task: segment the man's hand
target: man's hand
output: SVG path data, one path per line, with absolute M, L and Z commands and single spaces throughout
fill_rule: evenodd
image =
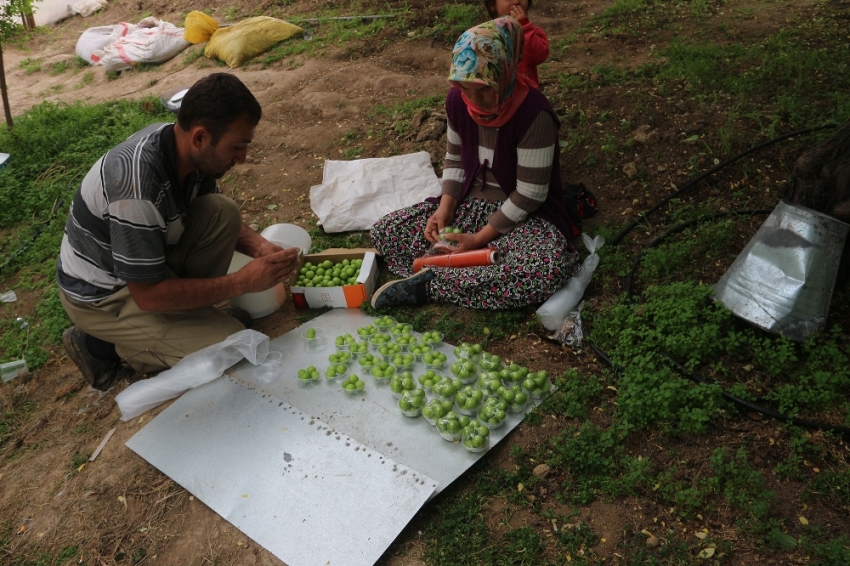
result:
M 245 277 L 246 284 L 245 292 L 261 292 L 287 280 L 296 267 L 300 248 L 283 249 L 269 242 L 270 245 L 280 250 L 266 255 L 259 256 L 239 270 L 239 275 Z
M 253 260 L 237 272 L 214 278 L 169 278 L 153 283 L 127 283 L 131 295 L 141 310 L 152 312 L 189 310 L 214 305 L 225 300 L 251 292 L 261 292 L 271 288 L 287 279 L 296 267 L 300 250 L 296 248 L 289 248 Z
M 257 258 L 265 256 L 270 255 L 283 251 L 284 248 L 272 242 L 265 240 L 264 242 L 260 243 L 256 249 L 254 257 Z

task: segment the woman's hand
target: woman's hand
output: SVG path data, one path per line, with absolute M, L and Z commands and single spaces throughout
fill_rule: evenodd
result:
M 425 238 L 434 245 L 440 241 L 440 233 L 444 227 L 451 225 L 454 219 L 454 213 L 457 207 L 457 200 L 448 195 L 443 195 L 438 208 L 427 220 L 425 228 Z
M 444 239 L 453 241 L 457 243 L 456 251 L 461 252 L 484 248 L 492 241 L 500 235 L 497 231 L 488 224 L 474 234 L 445 234 Z

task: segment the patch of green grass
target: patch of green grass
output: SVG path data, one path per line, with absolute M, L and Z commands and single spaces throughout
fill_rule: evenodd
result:
M 94 82 L 94 73 L 91 71 L 87 71 L 89 72 L 84 73 L 79 83 L 74 87 L 79 89 L 91 84 Z
M 350 147 L 344 150 L 342 155 L 343 159 L 347 160 L 351 160 L 359 158 L 363 152 L 363 146 L 353 146 L 355 147 Z
M 0 414 L 0 447 L 3 447 L 6 442 L 11 438 L 13 432 L 18 429 L 19 425 L 27 420 L 30 415 L 35 409 L 37 405 L 34 401 L 25 400 L 21 400 L 5 406 L 5 412 Z
M 599 377 L 594 375 L 584 375 L 574 368 L 570 368 L 560 377 L 555 380 L 558 389 L 541 405 L 542 409 L 548 413 L 561 415 L 570 418 L 582 418 L 586 417 L 593 404 L 600 396 L 603 389 L 603 385 Z
M 49 358 L 45 346 L 59 343 L 62 332 L 70 323 L 59 301 L 54 283 L 55 263 L 71 198 L 83 176 L 102 154 L 134 132 L 151 123 L 170 119 L 160 105 L 148 100 L 139 102 L 119 101 L 90 106 L 78 103 L 73 105 L 46 103 L 35 106 L 17 119 L 14 130 L 0 129 L 0 146 L 17 157 L 0 171 L 0 225 L 4 230 L 0 242 L 0 286 L 7 287 L 14 276 L 14 289 L 32 290 L 40 297 L 29 325 L 29 347 L 26 351 L 25 336 L 15 327 L 15 316 L 5 316 L 0 323 L 0 360 L 5 361 L 25 355 L 30 369 L 37 369 Z
M 618 464 L 619 456 L 622 451 L 621 441 L 625 431 L 619 427 L 613 427 L 602 429 L 590 422 L 585 422 L 582 426 L 569 426 L 551 442 L 551 455 L 548 462 L 553 467 L 567 469 L 571 471 L 563 486 L 565 499 L 577 504 L 586 504 L 594 500 L 606 485 L 610 484 L 618 474 Z
M 63 73 L 67 71 L 71 66 L 71 61 L 61 61 L 51 65 L 49 73 L 52 77 Z
M 445 41 L 453 42 L 468 29 L 484 21 L 490 19 L 482 4 L 478 3 L 474 4 L 459 4 L 455 3 L 446 5 L 438 10 L 438 18 L 432 28 L 432 34 L 440 38 Z
M 183 57 L 183 65 L 190 65 L 199 59 L 204 56 L 204 47 L 195 46 L 186 50 Z
M 61 549 L 55 556 L 49 553 L 40 553 L 34 556 L 27 556 L 7 557 L 12 561 L 5 563 L 9 566 L 65 566 L 65 565 L 78 562 L 77 558 L 79 557 L 79 562 L 82 562 L 82 556 L 80 556 L 79 546 L 73 545 Z M 0 537 L 0 547 L 5 542 Z
M 318 227 L 314 227 L 307 229 L 312 241 L 310 253 L 317 253 L 330 248 L 351 248 L 372 247 L 368 231 L 358 231 L 330 234 Z
M 382 18 L 367 20 L 322 21 L 316 22 L 302 21 L 311 18 L 327 18 L 346 15 L 335 9 L 329 9 L 314 15 L 304 15 L 303 19 L 297 18 L 289 21 L 304 28 L 307 39 L 300 36 L 293 37 L 283 41 L 270 48 L 258 61 L 265 67 L 293 55 L 306 54 L 314 57 L 320 55 L 330 48 L 343 48 L 355 50 L 359 40 L 369 38 L 389 31 L 400 36 L 406 20 L 403 12 L 395 14 L 395 18 Z M 391 15 L 379 10 L 375 15 Z
M 25 74 L 30 75 L 36 72 L 41 71 L 41 64 L 42 60 L 40 58 L 38 59 L 27 58 L 20 61 L 19 66 L 20 69 L 24 70 Z
M 445 106 L 445 95 L 431 95 L 427 96 L 408 100 L 398 103 L 391 107 L 380 105 L 375 106 L 369 115 L 373 119 L 379 116 L 389 117 L 397 115 L 401 115 L 403 119 L 410 119 L 414 113 L 422 109 L 437 109 Z

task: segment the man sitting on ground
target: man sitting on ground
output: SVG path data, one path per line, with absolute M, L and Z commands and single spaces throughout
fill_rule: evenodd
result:
M 57 265 L 57 278 L 62 304 L 75 325 L 63 333 L 63 346 L 92 387 L 106 391 L 117 379 L 123 360 L 137 371 L 144 373 L 169 368 L 188 354 L 215 343 L 240 330 L 250 321 L 243 310 L 239 320 L 212 305 L 246 293 L 264 291 L 287 279 L 296 264 L 298 248 L 283 250 L 243 224 L 235 201 L 219 193 L 215 182 L 236 164 L 243 163 L 262 113 L 259 103 L 245 85 L 233 75 L 216 72 L 196 82 L 183 97 L 176 124 L 158 123 L 144 128 L 102 156 L 87 174 L 73 198 Z M 226 274 L 235 249 L 255 259 L 238 271 Z

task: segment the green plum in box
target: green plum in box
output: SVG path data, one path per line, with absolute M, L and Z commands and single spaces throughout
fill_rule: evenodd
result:
M 528 369 L 515 363 L 513 363 L 508 366 L 501 369 L 500 374 L 504 385 L 519 385 L 525 378 L 528 373 Z
M 502 366 L 502 362 L 499 356 L 485 352 L 481 353 L 481 358 L 478 364 L 482 370 L 489 371 L 499 370 Z
M 404 415 L 408 417 L 416 417 L 420 415 L 426 403 L 426 395 L 424 389 L 415 389 L 411 390 L 407 390 L 402 393 L 398 401 L 398 405 Z
M 447 360 L 447 356 L 441 352 L 437 351 L 435 352 L 423 354 L 422 359 L 423 362 L 427 368 L 432 369 L 439 370 L 445 367 Z
M 418 376 L 417 380 L 422 387 L 428 392 L 433 391 L 433 387 L 445 378 L 438 372 L 434 370 L 429 369 L 419 376 Z
M 483 452 L 489 448 L 490 434 L 490 429 L 477 421 L 473 420 L 462 429 L 462 443 L 467 450 L 471 452 Z
M 347 364 L 339 363 L 341 364 L 331 364 L 327 369 L 325 373 L 326 380 L 332 381 L 344 377 L 348 374 L 349 368 Z
M 372 366 L 370 372 L 376 384 L 381 385 L 385 384 L 392 379 L 396 371 L 394 367 L 387 362 L 383 361 Z
M 483 349 L 480 344 L 473 344 L 466 342 L 464 342 L 454 348 L 454 354 L 459 360 L 463 358 L 477 363 L 480 360 Z
M 458 393 L 463 387 L 462 382 L 458 379 L 445 378 L 434 385 L 433 390 L 436 395 L 442 399 L 453 401 Z
M 430 345 L 434 348 L 437 348 L 442 345 L 443 341 L 443 336 L 440 332 L 434 331 L 426 331 L 422 336 L 421 343 Z
M 491 429 L 495 429 L 503 425 L 507 415 L 508 403 L 500 398 L 495 397 L 486 398 L 478 413 L 478 419 L 486 426 Z
M 463 428 L 470 423 L 470 418 L 464 415 L 460 415 L 454 411 L 449 411 L 444 417 L 437 419 L 435 426 L 443 439 L 451 442 L 461 440 Z
M 469 384 L 475 382 L 478 377 L 479 368 L 476 364 L 468 359 L 457 359 L 459 360 L 450 366 L 451 373 L 465 384 Z
M 390 361 L 395 366 L 397 370 L 411 370 L 415 362 L 415 356 L 411 354 L 407 353 L 397 353 L 393 355 Z
M 312 365 L 306 368 L 298 370 L 297 375 L 300 382 L 304 384 L 316 383 L 319 379 L 320 375 L 316 367 Z
M 466 385 L 455 395 L 455 400 L 456 410 L 462 414 L 469 416 L 475 416 L 483 403 L 485 397 L 483 391 L 471 385 Z
M 537 372 L 531 372 L 527 374 L 521 385 L 524 392 L 532 399 L 541 399 L 547 396 L 552 388 L 548 378 L 548 373 L 544 370 Z
M 356 339 L 350 334 L 346 334 L 344 335 L 340 335 L 336 337 L 334 342 L 336 350 L 341 351 L 350 350 L 351 345 L 356 344 Z
M 500 398 L 508 403 L 508 413 L 516 413 L 523 412 L 527 406 L 528 396 L 522 389 L 520 385 L 514 384 L 512 385 L 500 387 L 497 393 Z
M 453 409 L 453 402 L 439 399 L 432 399 L 422 410 L 422 414 L 429 423 L 433 426 L 435 426 L 437 420 L 444 417 Z
M 409 371 L 400 371 L 391 376 L 390 381 L 390 389 L 394 397 L 399 399 L 403 392 L 416 389 L 420 389 L 417 385 L 412 373 Z
M 290 286 L 296 308 L 356 308 L 370 299 L 374 291 L 377 275 L 377 263 L 374 249 L 331 249 L 318 254 L 309 254 L 300 259 L 298 268 L 290 278 Z
M 388 315 L 377 317 L 373 323 L 380 333 L 389 333 L 391 327 L 392 327 L 396 324 L 396 320 L 392 317 Z
M 487 371 L 480 374 L 478 382 L 476 382 L 475 386 L 482 390 L 487 397 L 493 397 L 498 395 L 498 389 L 503 385 L 498 371 Z
M 338 351 L 338 352 L 329 356 L 329 361 L 333 364 L 350 364 L 352 360 L 352 356 L 351 352 L 347 351 Z
M 358 375 L 352 374 L 340 383 L 342 387 L 345 392 L 352 395 L 357 394 L 363 391 L 365 387 L 365 382 L 362 381 Z

